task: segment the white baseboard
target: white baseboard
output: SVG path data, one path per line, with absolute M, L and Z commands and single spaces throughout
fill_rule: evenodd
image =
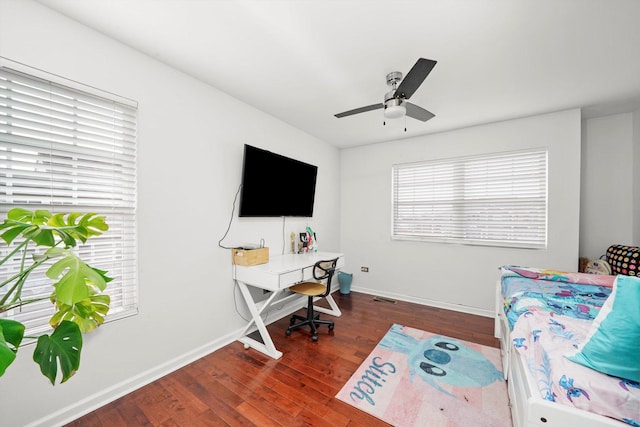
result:
M 111 402 L 144 386 L 170 373 L 187 365 L 236 340 L 238 331 L 220 338 L 146 371 L 94 394 L 74 404 L 48 415 L 28 425 L 29 427 L 62 426 Z
M 394 299 L 418 304 L 455 311 L 487 317 L 494 318 L 495 314 L 494 310 L 487 310 L 475 307 L 468 306 L 460 304 L 455 304 L 414 297 L 386 292 L 382 292 L 377 290 L 359 287 L 353 287 L 351 290 L 371 295 Z
M 83 400 L 62 409 L 25 426 L 27 427 L 41 427 L 62 426 L 120 398 L 187 365 L 237 340 L 243 328 L 241 328 L 220 338 L 210 342 L 182 355 L 130 378 L 92 395 Z M 273 310 L 268 310 L 265 323 L 269 324 L 289 315 L 302 307 L 302 298 L 298 301 L 293 301 L 281 307 L 276 303 Z
M 237 340 L 242 328 L 239 329 L 175 358 L 101 391 L 90 396 L 85 399 L 42 418 L 28 425 L 27 427 L 39 427 L 62 426 L 144 386 L 185 366 Z M 446 303 L 358 287 L 352 287 L 353 291 L 440 308 L 488 317 L 494 317 L 493 311 L 455 304 Z M 303 297 L 299 300 L 291 301 L 281 307 L 276 303 L 273 308 L 268 310 L 265 323 L 269 324 L 289 315 L 304 306 Z M 335 292 L 339 289 L 335 287 L 331 293 Z

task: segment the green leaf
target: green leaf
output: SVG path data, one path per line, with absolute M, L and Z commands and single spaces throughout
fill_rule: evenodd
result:
M 0 236 L 7 244 L 11 244 L 11 242 L 23 232 L 23 231 L 28 228 L 32 225 L 26 224 L 16 223 L 5 218 L 4 224 L 0 224 L 0 229 L 7 229 Z
M 77 212 L 72 212 L 68 215 L 66 224 L 69 225 L 75 225 L 76 223 L 76 219 L 81 216 L 81 213 Z
M 58 304 L 63 304 L 71 306 L 90 297 L 91 286 L 94 286 L 100 290 L 104 290 L 106 286 L 105 276 L 98 270 L 92 268 L 71 251 L 66 249 L 61 251 L 56 248 L 47 251 L 47 254 L 57 254 L 62 253 L 63 257 L 51 266 L 46 273 L 47 277 L 54 280 L 61 278 L 54 285 L 54 297 Z
M 78 212 L 72 212 L 68 214 L 61 213 L 53 215 L 48 210 L 37 210 L 33 212 L 22 208 L 14 208 L 9 211 L 5 220 L 0 226 L 0 230 L 7 229 L 0 237 L 9 244 L 19 235 L 32 240 L 38 245 L 52 247 L 56 245 L 56 235 L 61 239 L 67 247 L 75 247 L 77 239 L 85 243 L 91 236 L 98 236 L 109 229 L 104 216 L 99 216 L 94 213 L 82 214 Z
M 52 227 L 63 227 L 67 225 L 64 220 L 64 215 L 63 213 L 59 213 L 51 216 L 46 224 Z
M 17 207 L 8 211 L 7 216 L 8 219 L 16 221 L 31 221 L 34 215 L 33 211 Z
M 8 229 L 1 236 L 6 243 L 10 244 L 15 238 L 21 234 L 25 239 L 33 239 L 36 244 L 44 246 L 55 246 L 55 240 L 51 230 L 41 228 L 46 222 L 51 215 L 47 210 L 38 210 L 33 212 L 20 208 L 14 208 L 7 213 L 7 217 L 4 222 L 0 225 L 0 229 Z
M 105 282 L 108 283 L 112 281 L 114 279 L 110 277 L 105 274 L 109 271 L 99 269 L 94 267 L 91 267 L 92 269 L 102 276 Z
M 14 226 L 10 228 L 0 226 L 0 227 L 9 229 L 4 232 L 0 235 L 0 237 L 8 244 L 9 244 L 21 233 L 22 229 L 21 227 L 16 227 Z M 4 223 L 10 226 L 11 224 Z
M 72 239 L 82 240 L 84 244 L 89 237 L 100 235 L 109 228 L 105 221 L 105 216 L 98 216 L 94 213 L 90 213 L 82 214 L 78 212 L 70 212 L 67 216 L 65 221 L 64 214 L 57 214 L 51 217 L 47 224 L 52 227 L 54 227 L 68 246 L 75 246 L 75 240 L 72 244 L 66 243 Z
M 43 335 L 39 337 L 33 356 L 33 360 L 40 365 L 40 370 L 50 381 L 52 385 L 55 385 L 59 365 L 62 372 L 62 378 L 61 383 L 66 382 L 79 368 L 82 345 L 82 336 L 78 325 L 69 321 L 62 321 L 51 335 Z
M 12 344 L 16 351 L 20 344 L 24 335 L 25 328 L 23 324 L 17 321 L 10 319 L 0 319 L 0 326 L 3 330 L 3 334 L 6 341 Z
M 0 376 L 2 376 L 8 367 L 15 359 L 18 348 L 24 336 L 25 326 L 19 322 L 9 319 L 0 319 Z
M 42 246 L 52 247 L 56 244 L 54 236 L 52 230 L 46 229 L 39 229 L 33 234 L 32 239 L 37 245 Z
M 66 247 L 75 247 L 77 243 L 75 238 L 72 235 L 71 230 L 67 230 L 57 229 L 55 231 L 56 233 L 61 239 L 64 243 Z M 83 244 L 86 240 L 87 239 L 81 241 L 83 241 Z
M 51 216 L 51 213 L 47 210 L 35 210 L 33 215 L 32 222 L 33 224 L 38 225 L 42 225 L 46 224 L 46 223 Z
M 50 320 L 50 324 L 55 328 L 62 320 L 72 321 L 78 325 L 82 333 L 88 332 L 101 325 L 104 321 L 104 317 L 107 313 L 109 309 L 110 299 L 109 295 L 101 294 L 90 295 L 88 299 L 81 301 L 71 306 L 63 304 L 58 304 L 58 311 L 54 314 Z
M 92 236 L 97 236 L 108 230 L 109 228 L 108 224 L 105 221 L 105 216 L 98 216 L 94 213 L 89 213 L 84 215 L 83 215 L 79 222 L 79 229 L 83 229 L 82 230 L 84 234 L 85 240 Z
M 50 212 L 46 210 L 40 210 L 32 211 L 17 207 L 19 208 L 14 208 L 8 211 L 7 215 L 7 219 L 18 222 L 22 222 L 37 225 L 44 225 L 51 216 Z
M 72 253 L 68 248 L 57 247 L 53 247 L 45 251 L 45 256 L 49 257 L 50 258 L 54 258 L 63 256 L 67 256 L 67 254 Z

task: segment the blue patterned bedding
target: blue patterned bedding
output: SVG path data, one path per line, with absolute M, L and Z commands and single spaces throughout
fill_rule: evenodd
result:
M 604 374 L 571 361 L 564 356 L 575 351 L 586 338 L 594 319 L 611 293 L 615 276 L 572 273 L 509 266 L 501 267 L 501 287 L 503 306 L 511 331 L 510 339 L 516 351 L 522 358 L 540 392 L 541 398 L 616 419 L 635 427 L 640 427 L 640 384 Z
M 512 341 L 517 352 L 521 354 L 529 371 L 540 391 L 540 397 L 546 400 L 563 404 L 616 419 L 635 427 L 640 427 L 640 383 L 607 375 L 571 361 L 564 356 L 572 353 L 585 339 L 589 332 L 592 321 L 557 315 L 553 312 L 533 309 L 521 315 L 512 332 Z
M 501 268 L 501 289 L 506 317 L 512 330 L 517 319 L 532 307 L 579 319 L 592 320 L 596 317 L 600 309 L 611 292 L 614 276 L 589 275 L 578 273 L 571 273 L 506 266 Z

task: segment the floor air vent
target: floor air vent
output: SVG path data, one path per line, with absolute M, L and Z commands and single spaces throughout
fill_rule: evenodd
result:
M 391 303 L 393 304 L 397 303 L 397 301 L 393 299 L 385 297 L 378 296 L 374 296 L 373 300 L 375 301 Z

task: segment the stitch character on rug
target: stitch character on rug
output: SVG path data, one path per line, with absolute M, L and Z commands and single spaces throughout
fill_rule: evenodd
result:
M 401 325 L 394 325 L 389 332 L 380 343 L 381 347 L 397 352 L 407 354 L 408 364 L 411 370 L 410 377 L 412 381 L 417 376 L 440 392 L 453 396 L 450 392 L 441 387 L 448 385 L 462 387 L 482 387 L 503 379 L 503 375 L 485 356 L 453 339 L 436 335 L 428 339 L 420 341 L 404 332 Z

